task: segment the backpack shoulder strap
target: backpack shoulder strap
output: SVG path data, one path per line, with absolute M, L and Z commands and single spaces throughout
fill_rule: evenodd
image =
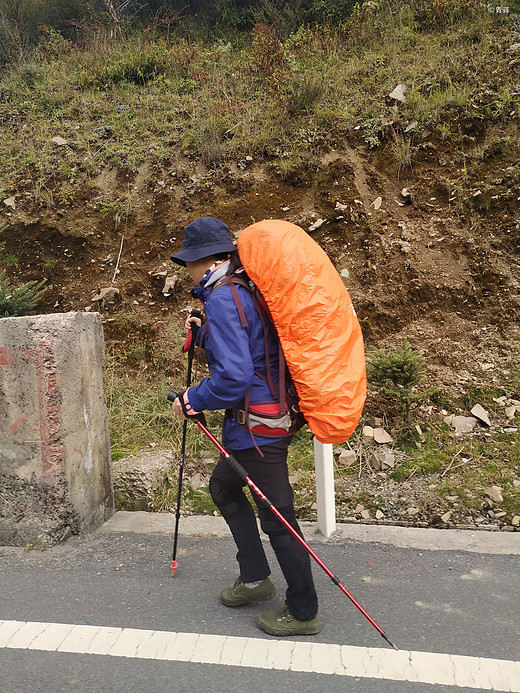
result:
M 240 319 L 241 325 L 244 329 L 247 328 L 248 324 L 244 309 L 235 285 L 243 286 L 252 296 L 254 291 L 245 277 L 241 277 L 238 273 L 233 273 L 235 274 L 225 276 L 218 280 L 215 284 L 211 292 L 211 293 L 221 286 L 226 285 L 230 288 Z

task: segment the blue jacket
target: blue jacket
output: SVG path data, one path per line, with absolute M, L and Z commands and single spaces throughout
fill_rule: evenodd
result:
M 243 286 L 236 286 L 248 323 L 246 328 L 242 327 L 236 304 L 229 286 L 222 285 L 213 290 L 214 285 L 227 269 L 228 263 L 211 272 L 207 272 L 198 286 L 192 292 L 204 302 L 207 322 L 200 332 L 199 346 L 204 347 L 211 376 L 203 379 L 199 384 L 188 390 L 189 403 L 195 411 L 244 408 L 246 394 L 249 390 L 251 403 L 272 401 L 273 397 L 267 384 L 258 374 L 266 375 L 266 364 L 264 336 L 262 323 L 249 292 Z M 223 433 L 224 444 L 236 450 L 254 447 L 252 435 L 241 427 L 236 419 L 226 415 Z M 279 374 L 279 342 L 269 329 L 268 346 L 272 379 L 278 384 Z M 261 446 L 271 443 L 277 439 L 255 436 L 256 445 Z

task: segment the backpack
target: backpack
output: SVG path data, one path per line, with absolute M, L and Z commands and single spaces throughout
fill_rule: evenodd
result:
M 279 438 L 292 435 L 305 424 L 305 420 L 298 407 L 298 396 L 285 360 L 284 354 L 267 304 L 256 286 L 244 273 L 244 269 L 240 268 L 233 273 L 223 277 L 215 283 L 213 291 L 224 285 L 229 287 L 238 312 L 241 325 L 244 329 L 248 326 L 246 315 L 236 286 L 243 286 L 251 296 L 262 325 L 265 349 L 265 359 L 266 377 L 255 371 L 256 375 L 266 382 L 272 395 L 269 401 L 251 403 L 249 391 L 245 397 L 244 409 L 234 408 L 230 410 L 231 415 L 238 421 L 242 428 L 251 434 L 271 438 Z M 268 339 L 269 331 L 274 335 L 279 346 L 278 363 L 278 383 L 273 377 L 269 358 Z
M 321 443 L 340 443 L 346 441 L 354 431 L 360 418 L 366 397 L 366 381 L 364 347 L 361 329 L 347 289 L 326 253 L 303 229 L 289 222 L 280 220 L 263 220 L 244 229 L 238 238 L 238 252 L 245 271 L 260 293 L 270 320 L 274 326 L 283 351 L 283 357 L 296 390 L 299 408 L 314 435 Z M 237 282 L 232 278 L 230 286 Z

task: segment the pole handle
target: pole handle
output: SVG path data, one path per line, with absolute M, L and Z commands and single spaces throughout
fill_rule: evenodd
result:
M 205 416 L 203 412 L 196 414 L 191 415 L 184 412 L 187 418 L 196 422 L 201 422 L 206 427 L 206 421 Z M 168 391 L 167 398 L 168 401 L 173 402 L 177 399 L 181 400 L 182 396 L 182 393 L 177 393 L 171 390 Z

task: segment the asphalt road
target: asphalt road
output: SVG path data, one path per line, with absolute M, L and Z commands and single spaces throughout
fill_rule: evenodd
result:
M 103 530 L 84 538 L 74 538 L 62 545 L 43 552 L 0 547 L 0 620 L 73 624 L 254 639 L 253 644 L 273 639 L 256 626 L 257 612 L 283 604 L 282 593 L 266 604 L 230 609 L 219 604 L 218 591 L 236 578 L 235 547 L 228 536 L 180 536 L 176 577 L 170 577 L 171 538 L 169 534 Z M 438 548 L 410 548 L 377 542 L 377 527 L 373 528 L 370 542 L 350 539 L 309 540 L 316 552 L 401 650 L 518 661 L 520 657 L 520 600 L 518 594 L 520 559 L 520 534 L 517 553 L 492 553 Z M 0 682 L 3 690 L 12 692 L 103 691 L 193 693 L 212 691 L 259 692 L 280 690 L 289 692 L 380 691 L 387 692 L 468 691 L 476 688 L 376 679 L 370 675 L 350 676 L 219 664 L 103 656 L 78 652 L 50 652 L 0 646 Z M 381 636 L 316 564 L 314 571 L 325 626 L 319 636 L 292 638 L 296 641 L 366 648 L 387 648 Z M 274 557 L 271 563 L 275 585 L 283 592 L 283 580 Z

